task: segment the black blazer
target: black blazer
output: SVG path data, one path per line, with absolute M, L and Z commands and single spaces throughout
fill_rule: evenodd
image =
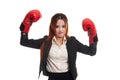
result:
M 76 62 L 77 52 L 79 52 L 92 56 L 96 54 L 97 45 L 97 41 L 95 44 L 90 44 L 90 46 L 84 45 L 78 41 L 75 37 L 69 37 L 68 36 L 66 45 L 68 54 L 68 59 L 69 71 L 71 72 L 72 76 L 74 79 L 75 80 L 76 80 L 77 75 Z M 51 46 L 51 42 L 46 39 L 48 37 L 46 36 L 42 38 L 37 40 L 29 39 L 28 40 L 28 36 L 27 34 L 25 35 L 21 34 L 21 38 L 20 43 L 21 45 L 33 48 L 40 49 L 41 46 L 44 41 L 43 55 L 42 59 L 40 63 L 39 76 L 42 70 L 43 71 L 43 75 L 49 76 L 48 75 L 48 73 L 46 69 L 47 61 L 48 54 Z

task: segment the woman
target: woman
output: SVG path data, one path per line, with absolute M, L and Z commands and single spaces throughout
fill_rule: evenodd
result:
M 21 38 L 20 43 L 21 45 L 34 48 L 39 49 L 41 50 L 40 55 L 41 53 L 40 67 L 39 72 L 39 76 L 42 70 L 43 72 L 43 74 L 49 77 L 49 80 L 76 80 L 77 75 L 76 64 L 76 60 L 77 52 L 80 52 L 85 54 L 90 55 L 92 56 L 96 54 L 97 38 L 97 36 L 94 23 L 89 19 L 88 18 L 84 19 L 82 24 L 85 31 L 88 31 L 89 35 L 89 40 L 90 46 L 84 45 L 78 41 L 75 37 L 69 37 L 67 33 L 68 33 L 68 20 L 66 16 L 62 13 L 56 13 L 56 14 L 52 16 L 49 28 L 49 35 L 39 39 L 38 40 L 28 39 L 28 35 L 29 29 L 33 22 L 39 21 L 38 20 L 40 17 L 41 19 L 41 13 L 37 10 L 31 10 L 26 16 L 20 27 L 21 33 Z

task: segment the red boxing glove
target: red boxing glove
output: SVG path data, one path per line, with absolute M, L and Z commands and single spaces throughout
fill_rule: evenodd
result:
M 89 39 L 89 43 L 92 44 L 93 44 L 98 41 L 97 34 L 96 30 L 95 25 L 92 20 L 88 19 L 90 18 L 85 18 L 84 20 L 83 18 L 82 25 L 84 31 L 88 31 Z
M 40 14 L 39 10 L 32 10 L 28 12 L 25 17 L 23 21 L 20 26 L 20 30 L 23 32 L 28 33 L 31 25 L 33 24 L 31 23 L 38 21 L 40 17 L 41 18 L 42 17 L 41 12 Z

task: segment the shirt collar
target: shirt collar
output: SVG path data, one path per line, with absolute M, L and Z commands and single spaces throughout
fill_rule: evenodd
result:
M 65 44 L 67 41 L 66 37 L 64 36 L 63 40 L 63 44 Z M 52 40 L 52 41 L 56 42 L 56 37 L 54 36 Z

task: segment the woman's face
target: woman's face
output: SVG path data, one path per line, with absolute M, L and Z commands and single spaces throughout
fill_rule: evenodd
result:
M 64 20 L 60 19 L 59 19 L 56 24 L 56 29 L 55 36 L 59 38 L 63 38 L 65 36 L 66 32 L 66 28 Z

